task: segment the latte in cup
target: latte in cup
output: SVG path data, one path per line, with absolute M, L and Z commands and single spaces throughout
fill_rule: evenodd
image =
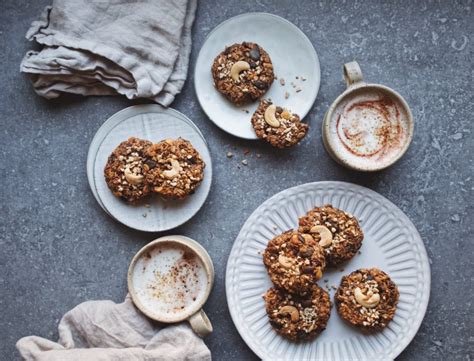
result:
M 381 169 L 393 163 L 404 150 L 409 142 L 409 130 L 410 124 L 408 115 L 405 108 L 396 97 L 387 92 L 382 92 L 377 88 L 364 88 L 349 93 L 341 99 L 328 120 L 329 128 L 327 134 L 329 143 L 338 157 L 346 163 L 363 170 Z
M 142 254 L 135 265 L 131 275 L 137 301 L 146 309 L 150 310 L 162 320 L 171 322 L 182 315 L 194 312 L 196 307 L 200 305 L 207 296 L 209 281 L 206 269 L 200 257 L 190 248 L 182 244 L 164 241 L 157 244 Z

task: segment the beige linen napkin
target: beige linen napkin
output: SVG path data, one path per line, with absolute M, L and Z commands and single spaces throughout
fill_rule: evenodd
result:
M 174 325 L 162 329 L 139 312 L 134 306 L 129 295 L 122 304 L 116 304 L 111 301 L 90 301 L 82 303 L 65 314 L 58 325 L 59 341 L 55 342 L 36 336 L 30 336 L 20 339 L 16 345 L 24 360 L 31 361 L 140 361 L 148 360 L 159 361 L 192 361 L 211 360 L 210 351 L 204 343 L 191 329 L 187 324 Z
M 110 95 L 120 93 L 131 99 L 138 98 L 149 98 L 165 106 L 169 105 L 181 90 L 186 78 L 191 48 L 191 29 L 198 0 L 53 0 L 53 5 L 46 8 L 40 20 L 33 22 L 25 37 L 30 40 L 35 40 L 44 46 L 41 51 L 29 51 L 21 62 L 20 71 L 28 74 L 37 93 L 45 98 L 54 98 L 65 92 L 87 95 Z

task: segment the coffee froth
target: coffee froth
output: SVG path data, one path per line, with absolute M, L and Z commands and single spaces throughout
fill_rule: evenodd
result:
M 205 267 L 201 259 L 189 247 L 171 242 L 161 242 L 145 253 L 137 260 L 132 276 L 135 291 L 138 301 L 147 309 L 164 319 L 169 319 L 191 310 L 205 298 L 207 286 L 209 281 Z

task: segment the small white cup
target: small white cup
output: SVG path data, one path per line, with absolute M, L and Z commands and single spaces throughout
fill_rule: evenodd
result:
M 204 337 L 211 333 L 213 329 L 209 319 L 202 308 L 208 298 L 212 288 L 214 280 L 214 269 L 212 261 L 206 250 L 197 242 L 187 237 L 178 235 L 172 235 L 159 238 L 151 242 L 138 251 L 132 260 L 128 270 L 127 279 L 129 292 L 136 307 L 143 313 L 150 318 L 163 323 L 175 323 L 187 320 L 190 324 L 195 333 L 201 337 Z M 134 271 L 138 260 L 147 252 L 151 250 L 156 246 L 163 243 L 176 244 L 190 250 L 199 258 L 204 266 L 207 278 L 207 282 L 204 297 L 197 301 L 187 310 L 171 316 L 164 317 L 143 304 L 138 296 L 134 285 L 133 278 Z
M 348 88 L 333 102 L 325 114 L 322 126 L 322 135 L 324 146 L 331 157 L 338 163 L 350 169 L 368 172 L 379 171 L 388 167 L 400 159 L 406 152 L 413 138 L 413 117 L 410 109 L 407 103 L 401 95 L 394 90 L 386 86 L 378 84 L 372 84 L 364 82 L 362 72 L 358 63 L 355 61 L 344 64 L 344 77 Z M 335 143 L 334 134 L 331 138 L 330 134 L 334 119 L 333 114 L 343 100 L 356 93 L 361 94 L 375 91 L 387 96 L 395 100 L 407 117 L 407 133 L 405 142 L 400 148 L 395 156 L 391 158 L 390 162 L 377 166 L 365 167 L 358 164 L 345 157 L 339 152 Z

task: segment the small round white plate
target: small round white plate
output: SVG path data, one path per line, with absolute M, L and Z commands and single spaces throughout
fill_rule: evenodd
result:
M 278 77 L 263 98 L 270 98 L 278 105 L 288 108 L 299 115 L 302 119 L 310 110 L 316 98 L 320 84 L 320 63 L 316 52 L 310 41 L 304 33 L 292 23 L 278 16 L 266 13 L 248 13 L 231 18 L 218 25 L 208 36 L 199 53 L 196 63 L 194 81 L 197 97 L 201 106 L 209 118 L 221 129 L 237 137 L 248 139 L 257 139 L 250 120 L 258 105 L 258 101 L 238 107 L 231 103 L 215 89 L 211 73 L 212 64 L 216 56 L 227 46 L 245 41 L 258 43 L 269 53 L 274 67 L 274 74 Z M 302 89 L 298 94 L 291 82 Z M 282 77 L 285 81 L 285 86 L 279 85 Z M 289 98 L 285 100 L 285 92 L 290 94 Z M 302 82 L 301 77 L 307 79 Z
M 384 197 L 373 191 L 357 185 L 341 182 L 316 182 L 293 187 L 277 194 L 266 201 L 253 212 L 242 228 L 234 244 L 227 264 L 226 281 L 226 291 L 229 309 L 233 320 L 240 334 L 251 349 L 263 360 L 359 361 L 374 360 L 392 360 L 399 355 L 414 337 L 424 317 L 428 303 L 430 290 L 430 270 L 427 254 L 419 234 L 412 223 L 402 211 Z M 360 268 L 377 267 L 387 272 L 398 286 L 400 293 L 399 303 L 394 319 L 381 333 L 364 334 L 344 322 L 333 307 L 327 328 L 314 341 L 303 343 L 293 343 L 276 334 L 269 323 L 262 296 L 272 285 L 262 261 L 261 255 L 270 239 L 286 230 L 297 227 L 298 218 L 314 207 L 328 203 L 353 214 L 360 220 L 365 235 L 360 254 L 337 269 L 327 270 L 319 284 L 338 287 L 342 276 Z M 330 290 L 332 302 L 334 290 Z
M 212 175 L 212 165 L 210 153 L 203 135 L 195 125 L 183 114 L 170 108 L 165 109 L 158 105 L 140 105 L 127 108 L 115 114 L 105 122 L 96 134 L 89 149 L 87 168 L 88 178 L 91 189 L 98 202 L 107 213 L 120 222 L 132 228 L 143 231 L 156 232 L 172 229 L 184 223 L 197 213 L 204 203 L 210 190 Z M 165 200 L 157 195 L 153 195 L 133 205 L 125 202 L 115 197 L 106 185 L 103 171 L 109 155 L 118 144 L 132 136 L 134 136 L 156 142 L 168 138 L 176 138 L 181 137 L 190 141 L 199 152 L 206 164 L 204 172 L 204 180 L 194 194 L 183 200 Z

